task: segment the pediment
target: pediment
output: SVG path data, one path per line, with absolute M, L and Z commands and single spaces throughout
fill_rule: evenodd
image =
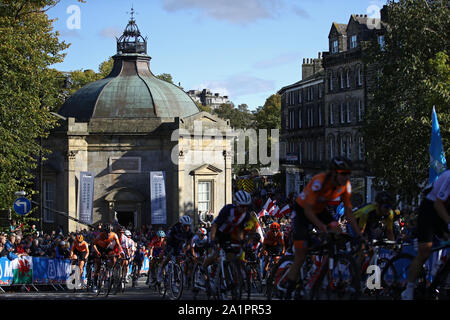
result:
M 212 165 L 208 164 L 205 164 L 195 169 L 190 172 L 190 175 L 217 175 L 222 172 L 222 170 Z

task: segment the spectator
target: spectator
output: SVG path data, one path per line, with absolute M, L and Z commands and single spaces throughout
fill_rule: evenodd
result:
M 34 239 L 32 242 L 30 249 L 29 255 L 32 256 L 36 257 L 40 257 L 44 255 L 45 254 L 43 250 L 39 247 L 39 241 L 38 239 Z
M 1 234 L 0 237 L 0 257 L 3 257 L 8 255 L 8 253 L 5 247 L 6 241 L 7 241 L 6 236 L 5 234 Z
M 15 245 L 16 241 L 16 235 L 13 233 L 11 233 L 9 239 L 5 244 L 5 248 L 8 253 L 7 256 L 9 260 L 13 260 L 17 258 Z

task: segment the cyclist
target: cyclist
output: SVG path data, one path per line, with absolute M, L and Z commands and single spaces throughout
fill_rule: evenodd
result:
M 100 260 L 101 256 L 105 256 L 109 258 L 109 266 L 112 267 L 116 263 L 115 255 L 120 254 L 123 258 L 124 254 L 119 239 L 116 233 L 112 232 L 112 228 L 110 224 L 105 224 L 101 230 L 101 233 L 94 239 L 94 243 L 93 248 L 97 256 L 95 260 L 96 268 L 94 278 L 94 283 L 97 284 L 100 267 Z M 97 290 L 94 288 L 94 292 Z
M 161 265 L 157 277 L 157 281 L 161 283 L 162 281 L 162 273 L 165 267 L 173 255 L 179 255 L 183 250 L 184 245 L 189 242 L 194 235 L 191 229 L 192 220 L 189 216 L 185 215 L 180 218 L 179 222 L 174 225 L 170 230 L 168 234 L 166 245 L 166 251 L 165 249 L 166 256 Z
M 261 237 L 259 233 L 250 233 L 246 236 L 248 240 L 244 245 L 244 263 L 251 262 L 257 262 L 260 256 L 261 240 L 262 242 Z
M 73 243 L 70 254 L 70 259 L 77 260 L 78 258 L 79 263 L 78 265 L 80 269 L 80 279 L 82 279 L 83 278 L 84 266 L 89 256 L 89 246 L 87 242 L 84 239 L 82 234 L 77 234 Z
M 127 283 L 129 279 L 125 279 L 128 273 L 129 268 L 129 264 L 133 256 L 134 252 L 134 242 L 131 238 L 131 232 L 123 227 L 122 226 L 119 230 L 119 240 L 124 251 L 124 259 L 121 260 L 122 270 L 122 279 L 123 277 Z
M 200 228 L 198 232 L 194 235 L 191 241 L 190 251 L 195 262 L 200 257 L 204 256 L 205 253 L 208 248 L 209 242 L 207 234 L 207 230 L 204 228 Z
M 154 267 L 155 269 L 155 264 L 161 260 L 163 256 L 163 252 L 165 245 L 165 239 L 166 235 L 163 230 L 158 230 L 155 236 L 151 240 L 148 244 L 149 251 L 148 255 L 150 259 L 149 271 L 146 283 L 148 285 L 150 282 L 150 275 L 151 279 L 152 285 L 156 278 L 155 272 Z
M 133 277 L 136 271 L 136 278 L 132 280 L 137 282 L 140 276 L 140 272 L 147 252 L 145 246 L 144 246 L 140 243 L 138 244 L 137 245 L 136 250 L 133 257 L 133 267 L 138 269 L 136 270 L 138 271 L 132 270 Z
M 225 205 L 221 210 L 216 218 L 213 222 L 211 229 L 211 244 L 218 244 L 223 247 L 224 243 L 233 243 L 233 232 L 235 232 L 235 242 L 243 242 L 244 238 L 244 228 L 251 217 L 248 209 L 252 203 L 252 199 L 250 194 L 243 190 L 238 190 L 234 196 L 234 204 Z M 219 251 L 213 248 L 213 253 L 208 257 L 205 260 L 203 265 L 205 269 L 217 259 L 219 255 Z
M 263 242 L 264 265 L 263 270 L 263 277 L 265 277 L 269 267 L 269 254 L 273 256 L 279 257 L 284 255 L 286 249 L 285 245 L 283 232 L 281 232 L 281 227 L 279 223 L 273 222 L 270 226 L 270 230 L 267 232 Z M 278 259 L 275 259 L 276 263 Z
M 361 232 L 352 213 L 350 176 L 351 172 L 351 161 L 343 157 L 338 156 L 331 160 L 326 173 L 321 173 L 313 177 L 301 194 L 297 198 L 294 205 L 294 214 L 292 231 L 295 251 L 294 261 L 288 273 L 287 290 L 288 297 L 295 288 L 299 275 L 299 271 L 305 260 L 309 245 L 312 243 L 309 234 L 309 228 L 316 227 L 321 233 L 328 233 L 328 227 L 335 229 L 338 224 L 333 217 L 331 212 L 327 209 L 327 205 L 332 205 L 338 203 L 342 200 L 344 204 L 346 217 L 358 237 L 361 237 Z
M 357 220 L 362 233 L 370 240 L 375 239 L 380 239 L 382 234 L 380 229 L 384 228 L 384 235 L 390 240 L 395 240 L 393 231 L 394 215 L 393 207 L 394 203 L 394 198 L 387 191 L 382 191 L 377 194 L 374 204 L 368 204 L 353 212 L 353 214 Z M 346 228 L 351 232 L 348 233 L 352 234 L 351 226 Z
M 434 234 L 439 238 L 448 237 L 450 226 L 450 217 L 449 213 L 450 207 L 450 170 L 445 170 L 433 184 L 431 189 L 421 203 L 418 211 L 417 226 L 418 254 L 411 263 L 408 275 L 408 280 L 406 288 L 401 295 L 403 300 L 412 300 L 414 296 L 414 290 L 416 286 L 416 279 L 421 267 L 426 261 L 430 255 L 432 247 Z

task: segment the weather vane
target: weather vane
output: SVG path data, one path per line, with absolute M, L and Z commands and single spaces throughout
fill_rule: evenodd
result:
M 134 16 L 136 13 L 136 15 L 139 13 L 135 12 L 133 5 L 132 3 L 132 5 L 131 12 L 127 12 L 127 14 L 131 14 L 131 20 L 135 21 L 134 20 Z

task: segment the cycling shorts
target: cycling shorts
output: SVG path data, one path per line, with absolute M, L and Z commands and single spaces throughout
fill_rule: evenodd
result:
M 267 246 L 266 249 L 269 255 L 276 256 L 280 256 L 282 251 L 282 246 Z
M 78 260 L 85 261 L 87 260 L 86 257 L 87 252 L 86 251 L 84 252 L 79 251 L 75 249 L 74 248 L 73 254 L 77 256 Z
M 433 241 L 433 236 L 435 235 L 441 239 L 444 235 L 444 234 L 448 229 L 447 225 L 441 217 L 438 214 L 435 209 L 433 201 L 425 198 L 422 202 L 420 206 L 418 211 L 417 226 L 417 237 L 419 243 L 428 243 Z
M 292 231 L 294 243 L 295 248 L 307 248 L 311 240 L 309 232 L 311 229 L 315 227 L 314 225 L 305 215 L 303 207 L 295 205 L 296 214 L 293 220 L 293 229 Z M 336 221 L 332 215 L 329 210 L 325 209 L 325 210 L 315 216 L 326 225 L 330 224 L 331 222 Z

